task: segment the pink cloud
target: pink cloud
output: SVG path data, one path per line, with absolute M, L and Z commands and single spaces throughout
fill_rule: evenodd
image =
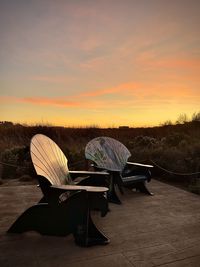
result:
M 0 96 L 0 103 L 4 104 L 7 103 L 16 103 L 21 101 L 21 98 L 10 96 Z
M 140 108 L 149 106 L 153 107 L 168 103 L 171 101 L 187 101 L 188 98 L 193 99 L 197 101 L 196 91 L 185 85 L 169 84 L 157 83 L 148 83 L 126 82 L 128 83 L 123 83 L 116 86 L 115 87 L 103 88 L 96 90 L 89 90 L 83 93 L 77 94 L 72 95 L 70 98 L 67 96 L 53 98 L 47 97 L 22 97 L 24 98 L 8 96 L 0 98 L 0 103 L 8 104 L 13 103 L 27 103 L 35 105 L 48 106 L 52 106 L 64 108 L 79 108 L 95 110 L 102 110 L 109 109 L 135 107 Z M 111 97 L 106 98 L 106 96 L 111 94 L 116 97 L 109 98 Z M 100 98 L 100 96 L 105 96 L 104 98 Z
M 64 99 L 56 98 L 52 98 L 42 97 L 44 98 L 33 97 L 29 98 L 29 97 L 27 98 L 21 98 L 22 102 L 33 103 L 31 104 L 47 105 L 51 105 L 65 107 L 75 107 L 80 105 L 80 103 L 78 102 L 72 101 L 68 101 Z
M 146 51 L 138 55 L 137 60 L 138 64 L 142 64 L 144 66 L 151 67 L 155 69 L 157 68 L 181 69 L 188 69 L 193 70 L 200 69 L 200 59 L 198 58 L 191 58 L 187 56 L 182 56 L 178 55 L 173 57 L 158 57 L 155 52 L 156 51 Z
M 88 97 L 93 97 L 106 95 L 118 93 L 121 95 L 125 95 L 133 93 L 133 90 L 136 90 L 141 87 L 141 84 L 139 83 L 130 82 L 128 83 L 123 83 L 114 87 L 106 88 L 104 88 L 96 90 L 88 91 L 82 94 L 81 95 L 81 96 Z
M 191 59 L 179 58 L 177 59 L 170 59 L 162 60 L 157 62 L 157 66 L 160 67 L 174 68 L 191 69 L 200 69 L 200 59 Z
M 75 101 L 68 101 L 64 99 L 58 98 L 39 97 L 26 97 L 22 98 L 18 97 L 7 96 L 5 97 L 0 97 L 0 102 L 3 103 L 28 103 L 38 105 L 45 105 L 65 107 L 75 107 L 80 105 L 80 103 Z

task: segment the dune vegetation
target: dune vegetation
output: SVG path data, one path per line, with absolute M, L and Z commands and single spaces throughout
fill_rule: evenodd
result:
M 194 114 L 190 120 L 185 114 L 180 115 L 175 124 L 168 121 L 157 127 L 141 128 L 130 128 L 126 127 L 112 128 L 101 128 L 97 127 L 79 128 L 69 128 L 40 125 L 34 126 L 27 126 L 18 124 L 14 124 L 10 122 L 1 122 L 0 127 L 0 181 L 3 186 L 8 179 L 17 179 L 22 182 L 33 181 L 36 175 L 31 160 L 29 150 L 30 141 L 34 134 L 41 133 L 47 135 L 55 141 L 60 147 L 68 159 L 70 169 L 87 169 L 88 165 L 84 156 L 84 150 L 87 143 L 93 138 L 100 136 L 107 136 L 112 137 L 122 142 L 130 151 L 132 155 L 130 159 L 135 162 L 148 163 L 152 164 L 156 167 L 153 170 L 153 177 L 182 187 L 196 193 L 200 193 L 200 112 Z

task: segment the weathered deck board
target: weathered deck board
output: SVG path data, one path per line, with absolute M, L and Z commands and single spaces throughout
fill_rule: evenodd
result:
M 5 231 L 20 213 L 33 204 L 35 204 L 41 197 L 40 190 L 35 186 L 0 187 L 0 266 L 21 266 L 61 266 L 70 267 L 101 266 L 118 267 L 145 266 L 149 267 L 154 266 L 172 267 L 183 266 L 199 266 L 200 258 L 200 197 L 172 186 L 153 180 L 149 186 L 155 194 L 153 197 L 134 192 L 127 191 L 124 195 L 120 196 L 123 204 L 119 205 L 110 204 L 111 212 L 104 218 L 99 218 L 98 212 L 93 215 L 95 222 L 111 239 L 111 243 L 106 246 L 99 246 L 88 248 L 82 248 L 78 247 L 74 244 L 72 235 L 63 238 L 57 237 L 40 236 L 38 233 L 30 233 L 19 235 L 6 235 Z

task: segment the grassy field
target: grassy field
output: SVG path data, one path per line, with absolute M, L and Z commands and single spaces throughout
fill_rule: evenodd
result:
M 112 128 L 104 129 L 96 127 L 92 128 L 70 128 L 46 126 L 29 126 L 17 125 L 10 123 L 0 123 L 0 161 L 7 164 L 0 164 L 1 184 L 8 179 L 18 179 L 21 181 L 28 181 L 35 178 L 35 174 L 32 163 L 30 158 L 29 147 L 32 136 L 38 133 L 42 133 L 53 139 L 60 147 L 68 159 L 70 169 L 86 169 L 86 163 L 84 155 L 84 150 L 87 142 L 96 137 L 101 136 L 107 136 L 112 137 L 122 142 L 130 151 L 132 155 L 131 160 L 136 162 L 149 163 L 153 162 L 157 165 L 170 171 L 183 174 L 200 172 L 200 122 L 198 113 L 197 119 L 173 125 L 169 122 L 162 126 L 149 128 Z M 168 182 L 180 185 L 194 192 L 200 192 L 199 178 L 200 174 L 192 175 L 178 175 L 165 171 L 156 166 L 153 171 L 153 176 L 158 177 Z

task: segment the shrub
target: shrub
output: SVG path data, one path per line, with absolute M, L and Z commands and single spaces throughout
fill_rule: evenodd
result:
M 30 172 L 30 168 L 31 162 L 29 151 L 26 146 L 18 147 L 17 146 L 9 149 L 7 149 L 1 153 L 1 162 L 6 163 L 1 166 L 3 166 L 2 175 L 2 179 L 17 178 L 24 174 L 28 173 Z
M 0 125 L 0 133 L 2 138 L 0 140 L 0 149 L 1 153 L 0 158 L 2 162 L 16 166 L 17 167 L 3 166 L 2 175 L 2 179 L 9 178 L 16 178 L 21 177 L 26 180 L 26 174 L 31 177 L 35 176 L 33 165 L 30 158 L 29 147 L 32 136 L 38 133 L 42 133 L 53 139 L 63 151 L 69 161 L 69 165 L 70 169 L 85 169 L 85 163 L 84 149 L 88 141 L 98 136 L 107 136 L 115 138 L 124 144 L 130 151 L 132 155 L 131 160 L 136 162 L 151 163 L 151 159 L 159 165 L 171 171 L 178 172 L 200 172 L 200 142 L 199 138 L 200 134 L 199 112 L 193 116 L 193 121 L 175 125 L 168 124 L 160 127 L 144 128 L 113 129 L 89 128 L 70 128 L 46 126 L 41 126 L 27 127 L 20 125 L 10 125 L 9 126 Z M 155 167 L 153 170 L 158 176 L 165 176 L 165 180 L 169 178 L 173 181 L 179 179 L 180 183 L 193 181 L 190 176 L 178 176 L 167 173 Z

